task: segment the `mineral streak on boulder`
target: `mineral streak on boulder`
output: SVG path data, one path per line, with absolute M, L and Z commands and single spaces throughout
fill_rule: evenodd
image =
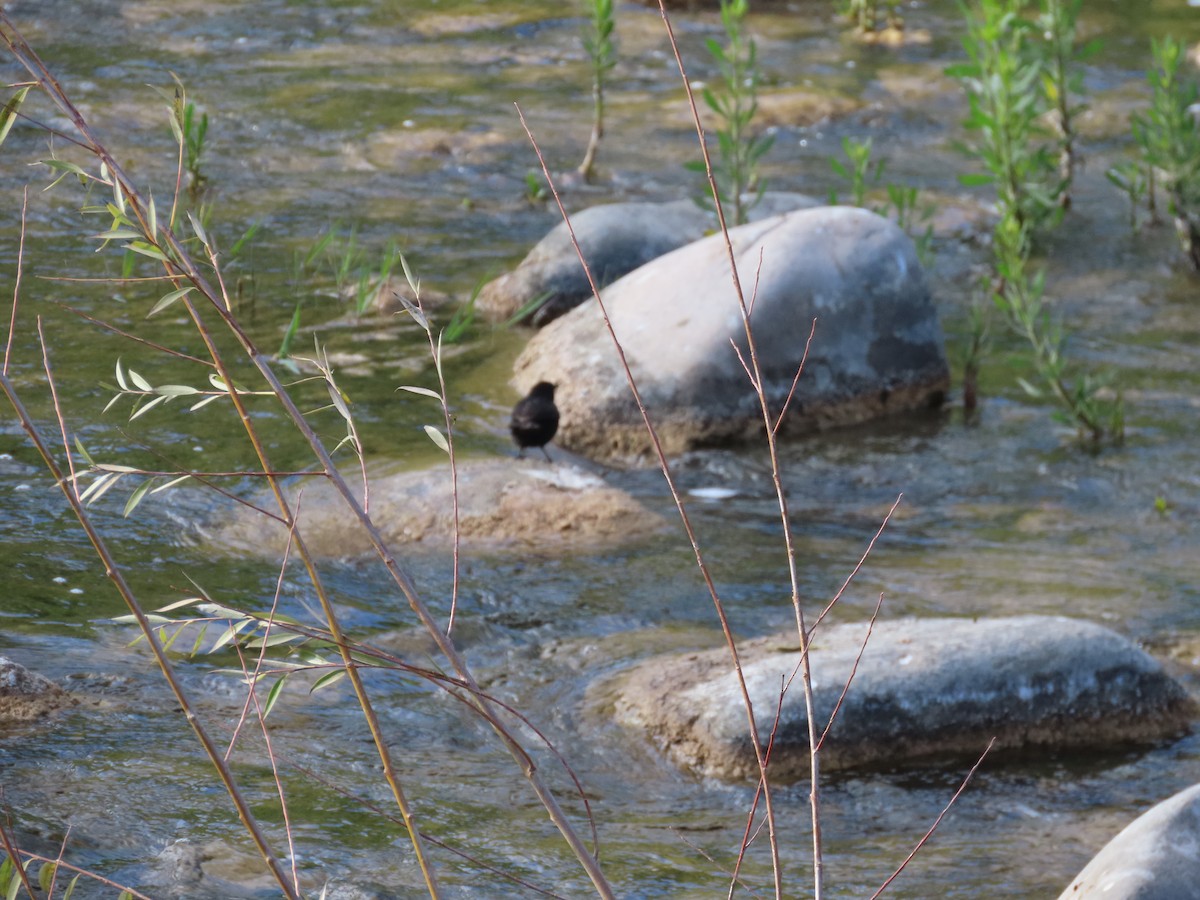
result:
M 877 623 L 835 724 L 822 749 L 823 770 L 893 765 L 947 755 L 976 758 L 994 736 L 998 751 L 1092 748 L 1162 739 L 1185 728 L 1194 710 L 1190 698 L 1153 658 L 1116 633 L 1095 624 L 1060 617 L 1026 616 L 994 619 L 908 619 Z M 643 730 L 681 766 L 726 779 L 741 779 L 757 773 L 745 712 L 725 648 L 657 658 L 641 663 L 616 683 L 615 717 L 627 726 Z M 771 732 L 782 683 L 796 672 L 800 661 L 796 638 L 785 636 L 748 641 L 741 649 L 743 668 L 763 741 Z M 811 649 L 815 709 L 822 729 L 835 707 L 867 631 L 864 623 L 819 628 Z M 782 781 L 802 777 L 808 771 L 808 733 L 800 679 L 786 693 L 771 759 L 771 774 Z
M 752 320 L 767 398 L 778 411 L 792 387 L 814 319 L 817 332 L 783 427 L 785 431 L 802 432 L 940 404 L 950 381 L 939 320 L 911 240 L 891 221 L 857 208 L 829 207 L 790 212 L 730 231 L 744 293 L 753 306 Z M 729 261 L 722 236 L 713 235 L 650 262 L 614 283 L 603 293 L 610 318 L 667 453 L 761 437 L 763 424 L 758 402 L 733 345 L 746 354 L 746 341 L 729 273 Z M 557 439 L 560 445 L 597 459 L 636 456 L 649 452 L 650 443 L 597 304 L 591 302 L 572 311 L 537 333 L 516 362 L 514 383 L 522 392 L 541 379 L 555 383 L 563 422 Z

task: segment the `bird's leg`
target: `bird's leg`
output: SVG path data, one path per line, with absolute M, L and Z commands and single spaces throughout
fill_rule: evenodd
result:
M 547 451 L 544 445 L 540 449 L 542 450 L 543 454 L 548 462 L 553 463 L 553 461 Z

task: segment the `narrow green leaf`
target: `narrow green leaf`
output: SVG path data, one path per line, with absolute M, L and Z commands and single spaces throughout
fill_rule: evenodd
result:
M 332 382 L 327 380 L 326 383 L 329 395 L 334 406 L 344 420 L 348 422 L 352 421 L 352 416 L 340 391 Z
M 224 396 L 224 394 L 216 394 L 208 396 L 189 407 L 189 411 L 195 411 Z
M 126 503 L 123 513 L 123 517 L 127 517 L 135 510 L 152 486 L 156 479 L 152 478 L 148 478 L 139 485 L 130 496 Z
M 202 597 L 191 597 L 173 602 L 157 609 L 156 612 L 167 612 L 195 605 L 203 602 L 207 602 L 206 598 Z
M 449 447 L 445 437 L 440 430 L 431 425 L 425 425 L 424 430 L 433 442 L 441 449 L 445 452 L 449 453 Z
M 146 615 L 147 622 L 152 625 L 162 625 L 174 623 L 177 620 L 167 617 L 151 613 Z M 109 620 L 117 624 L 138 624 L 138 619 L 131 614 L 126 614 L 119 616 L 113 617 Z
M 28 86 L 17 91 L 0 112 L 0 146 L 4 142 L 17 118 L 17 112 L 24 100 L 30 89 Z
M 264 705 L 263 714 L 264 718 L 268 717 L 281 693 L 285 682 L 289 673 L 285 673 L 273 684 L 268 694 Z
M 968 186 L 979 186 L 992 184 L 996 181 L 993 175 L 981 173 L 968 173 L 957 176 L 961 185 Z
M 186 295 L 195 288 L 189 285 L 169 293 L 160 298 L 147 314 L 147 318 L 152 317 L 168 307 Z
M 114 203 L 122 218 L 127 222 L 126 214 L 127 206 L 125 196 L 119 181 L 114 179 L 112 183 Z
M 201 625 L 199 633 L 194 642 L 189 654 L 190 657 L 195 657 L 199 655 L 201 651 L 201 647 L 205 639 L 210 623 L 206 622 Z
M 246 231 L 232 246 L 228 252 L 229 259 L 235 258 L 247 243 L 251 241 L 260 229 L 262 224 L 262 220 L 258 220 L 251 225 Z
M 273 630 L 265 639 L 257 637 L 247 640 L 246 647 L 254 649 L 260 649 L 265 646 L 269 648 L 304 641 L 305 636 L 282 630 Z
M 252 624 L 253 620 L 244 617 L 240 622 L 230 624 L 218 638 L 208 652 L 213 653 L 230 643 L 243 631 Z
M 329 686 L 335 683 L 345 677 L 346 673 L 345 669 L 340 668 L 323 675 L 314 682 L 309 692 L 310 694 Z
M 169 651 L 182 633 L 184 629 L 181 627 L 168 634 L 165 626 L 158 630 L 158 636 L 161 647 L 164 651 Z
M 202 392 L 198 389 L 188 385 L 169 384 L 165 385 L 160 385 L 154 389 L 156 393 L 172 399 L 176 397 L 197 395 Z
M 397 298 L 399 299 L 406 310 L 423 330 L 430 332 L 430 326 L 428 320 L 418 307 L 404 296 L 396 294 Z M 405 258 L 401 257 L 402 261 Z
M 151 241 L 156 241 L 158 233 L 156 207 L 154 199 L 151 193 L 148 204 L 148 236 Z
M 440 401 L 442 398 L 440 394 L 430 389 L 417 386 L 401 385 L 396 390 L 401 390 L 424 396 L 427 396 Z
M 94 461 L 77 435 L 74 439 L 75 446 L 77 451 L 80 455 L 89 465 L 93 465 Z
M 89 485 L 79 497 L 80 502 L 86 504 L 94 503 L 97 500 L 112 487 L 121 476 L 113 474 L 104 474 L 99 477 Z
M 406 257 L 400 253 L 400 262 L 407 282 L 415 295 L 419 296 L 419 288 L 420 282 L 415 277 L 409 265 Z
M 165 491 L 178 484 L 193 478 L 189 473 L 175 478 L 153 488 L 149 493 L 156 494 Z
M 142 232 L 129 228 L 115 227 L 109 231 L 93 235 L 93 239 L 105 241 L 116 240 L 139 240 L 143 238 Z
M 147 402 L 139 404 L 130 415 L 129 421 L 135 420 L 167 400 L 168 398 L 164 396 L 157 396 Z
M 200 222 L 194 214 L 189 210 L 187 215 L 194 232 L 200 241 L 206 248 L 212 248 L 205 230 Z
M 1028 396 L 1035 398 L 1040 398 L 1042 395 L 1042 391 L 1034 385 L 1023 378 L 1019 377 L 1017 379 L 1018 383 Z
M 62 897 L 62 900 L 69 900 L 72 896 L 78 881 L 82 877 L 82 873 L 77 873 L 70 881 Z
M 165 262 L 169 261 L 168 257 L 160 250 L 156 247 L 144 241 L 133 241 L 123 246 L 124 248 L 148 257 Z
M 47 862 L 41 866 L 37 878 L 37 882 L 42 891 L 49 891 L 57 869 L 57 864 L 53 862 Z
M 44 159 L 39 162 L 53 170 L 62 172 L 65 174 L 75 174 L 82 179 L 90 177 L 86 171 L 76 164 L 61 160 L 55 159 Z

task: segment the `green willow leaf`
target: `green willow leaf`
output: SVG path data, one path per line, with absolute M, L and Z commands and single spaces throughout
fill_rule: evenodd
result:
M 449 453 L 449 447 L 446 438 L 440 430 L 431 425 L 425 425 L 424 430 L 436 446 L 445 452 Z
M 152 317 L 173 304 L 185 296 L 196 288 L 190 285 L 168 293 L 160 298 L 147 314 L 147 318 Z
M 18 111 L 30 89 L 28 86 L 17 91 L 0 112 L 0 146 L 4 142 L 16 120 Z
M 139 485 L 130 496 L 126 503 L 123 513 L 123 517 L 129 517 L 146 495 L 156 480 L 153 478 L 148 478 Z

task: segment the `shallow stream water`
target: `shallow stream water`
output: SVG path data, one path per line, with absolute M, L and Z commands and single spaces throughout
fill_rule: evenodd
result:
M 6 10 L 128 170 L 166 205 L 176 160 L 165 109 L 174 71 L 211 120 L 205 159 L 217 239 L 227 248 L 256 220 L 262 229 L 228 271 L 243 319 L 264 350 L 276 348 L 299 301 L 303 326 L 294 352 L 307 355 L 315 332 L 334 358 L 373 464 L 419 467 L 440 458 L 421 430 L 434 411 L 394 391 L 399 384 L 436 384 L 423 333 L 400 320 L 349 320 L 327 274 L 297 274 L 296 262 L 335 221 L 377 259 L 390 240 L 401 246 L 426 288 L 462 301 L 483 278 L 515 263 L 558 219 L 546 204 L 525 199 L 525 175 L 537 165 L 512 106 L 519 103 L 555 171 L 573 169 L 587 140 L 590 100 L 577 11 L 558 2 L 363 0 L 357 3 L 19 0 Z M 1187 642 L 1200 632 L 1200 451 L 1197 440 L 1197 280 L 1181 271 L 1169 227 L 1129 229 L 1127 205 L 1103 172 L 1130 151 L 1127 114 L 1143 104 L 1151 35 L 1200 38 L 1200 13 L 1180 0 L 1086 0 L 1082 33 L 1104 44 L 1084 70 L 1092 110 L 1081 119 L 1085 159 L 1072 212 L 1045 246 L 1048 294 L 1071 331 L 1070 352 L 1093 369 L 1111 369 L 1128 405 L 1126 443 L 1089 453 L 1015 382 L 1026 370 L 1024 348 L 995 324 L 978 419 L 966 422 L 956 396 L 940 414 L 797 439 L 783 450 L 804 594 L 816 609 L 835 593 L 900 493 L 902 505 L 835 614 L 842 622 L 866 618 L 884 591 L 886 615 L 1068 614 L 1101 622 L 1163 654 L 1195 688 Z M 0 564 L 7 573 L 0 652 L 77 690 L 85 703 L 63 718 L 0 735 L 0 783 L 16 829 L 30 848 L 53 853 L 69 827 L 68 859 L 157 894 L 153 855 L 180 838 L 208 848 L 211 872 L 261 897 L 274 896 L 228 803 L 143 648 L 110 619 L 124 610 L 14 418 L 0 419 Z M 682 534 L 675 530 L 637 547 L 565 555 L 473 554 L 464 560 L 456 636 L 491 693 L 527 713 L 565 755 L 588 792 L 606 870 L 620 896 L 685 898 L 723 895 L 753 791 L 692 777 L 609 723 L 588 692 L 597 679 L 654 653 L 717 644 L 715 615 Z M 964 95 L 941 69 L 961 57 L 956 4 L 939 0 L 905 7 L 911 41 L 900 48 L 863 47 L 820 1 L 765 7 L 751 18 L 764 74 L 764 114 L 777 138 L 764 166 L 771 189 L 847 194 L 829 167 L 843 137 L 872 138 L 888 182 L 915 185 L 942 210 L 930 272 L 957 378 L 976 270 L 986 261 L 984 196 L 961 189 Z M 235 421 L 168 408 L 128 423 L 128 404 L 103 413 L 117 358 L 156 381 L 196 379 L 195 369 L 77 319 L 63 304 L 189 354 L 203 351 L 177 315 L 144 319 L 158 288 L 67 280 L 119 275 L 119 255 L 93 252 L 104 218 L 78 214 L 85 194 L 25 164 L 73 149 L 20 125 L 0 150 L 0 296 L 11 297 L 24 184 L 31 184 L 15 371 L 41 422 L 52 427 L 32 320 L 43 316 L 65 416 L 96 458 L 150 468 L 169 458 L 236 470 L 250 464 Z M 1102 844 L 1141 810 L 1200 779 L 1200 740 L 1192 735 L 1158 747 L 986 763 L 932 840 L 889 892 L 894 897 L 1054 897 Z M 485 870 L 484 863 L 570 898 L 591 892 L 521 777 L 482 725 L 422 685 L 374 672 L 369 680 L 425 831 L 476 859 L 434 852 L 451 897 L 535 896 Z M 303 877 L 377 885 L 383 896 L 423 895 L 404 830 L 326 784 L 390 809 L 371 744 L 345 685 L 315 693 L 290 689 L 272 715 Z M 570 209 L 619 199 L 675 199 L 700 192 L 683 163 L 698 156 L 659 13 L 623 5 L 599 183 L 565 193 Z M 791 622 L 781 534 L 764 451 L 753 448 L 692 454 L 677 462 L 684 488 L 732 487 L 733 500 L 689 503 L 736 632 L 749 637 Z M 114 489 L 94 511 L 148 608 L 203 588 L 228 603 L 268 604 L 276 589 L 276 565 L 213 554 L 204 537 L 222 507 L 209 497 L 159 495 L 123 519 L 124 492 Z M 971 760 L 836 778 L 823 791 L 828 897 L 867 897 L 905 856 L 958 786 Z M 508 372 L 527 334 L 479 325 L 446 355 L 462 453 L 507 455 Z M 419 661 L 425 649 L 409 609 L 375 564 L 345 560 L 326 572 L 349 630 Z M 178 662 L 186 687 L 223 737 L 243 700 L 227 656 Z M 777 797 L 789 895 L 806 894 L 810 869 L 807 791 L 794 786 Z M 703 41 L 720 33 L 715 15 L 676 12 L 673 21 L 694 80 L 714 75 Z M 401 548 L 423 595 L 446 615 L 451 571 L 445 554 Z M 238 771 L 283 847 L 268 768 L 249 737 Z M 255 410 L 279 468 L 307 466 L 299 441 L 269 408 Z M 626 470 L 609 475 L 655 511 L 674 515 L 659 474 Z M 281 608 L 301 616 L 309 596 L 301 571 L 285 572 Z M 769 865 L 759 842 L 744 875 L 761 896 L 770 893 Z M 329 411 L 312 419 L 331 444 L 342 426 Z M 68 123 L 42 103 L 28 112 L 59 129 Z M 327 402 L 313 385 L 298 391 L 310 409 Z M 554 775 L 567 807 L 579 811 L 566 781 Z M 183 896 L 236 896 L 212 885 Z M 6 82 L 26 77 L 6 59 Z

